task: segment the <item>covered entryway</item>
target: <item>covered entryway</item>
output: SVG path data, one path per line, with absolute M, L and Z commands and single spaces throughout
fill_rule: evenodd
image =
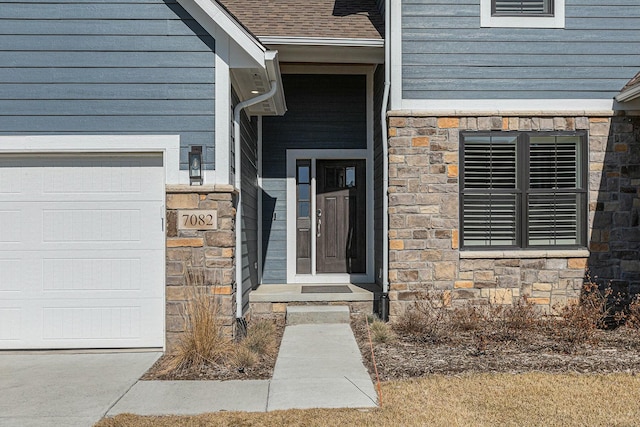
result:
M 288 112 L 282 117 L 267 117 L 263 119 L 261 164 L 262 210 L 262 253 L 261 284 L 374 284 L 374 184 L 373 127 L 373 66 L 336 67 L 300 67 L 288 66 L 283 77 L 284 90 L 287 95 Z
M 161 155 L 149 154 L 105 155 L 33 154 L 33 155 L 0 155 L 0 349 L 122 348 L 143 347 L 164 347 L 164 192 L 165 174 Z

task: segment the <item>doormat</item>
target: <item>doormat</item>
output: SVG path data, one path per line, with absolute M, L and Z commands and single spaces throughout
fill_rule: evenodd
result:
M 306 285 L 302 287 L 302 293 L 352 293 L 351 289 L 347 285 L 332 286 L 328 286 L 324 285 L 314 286 Z

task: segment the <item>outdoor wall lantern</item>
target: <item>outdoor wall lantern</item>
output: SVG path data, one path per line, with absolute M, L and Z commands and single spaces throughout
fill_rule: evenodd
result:
M 189 173 L 190 183 L 198 182 L 200 185 L 202 182 L 202 146 L 192 146 L 188 156 L 189 164 Z

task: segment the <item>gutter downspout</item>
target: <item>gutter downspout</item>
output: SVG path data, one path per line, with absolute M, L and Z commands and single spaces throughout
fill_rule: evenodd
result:
M 264 101 L 274 96 L 278 88 L 276 79 L 270 82 L 271 88 L 268 92 L 238 103 L 234 109 L 234 151 L 235 155 L 234 170 L 234 185 L 238 192 L 237 205 L 235 219 L 235 253 L 236 269 L 235 273 L 236 287 L 236 319 L 242 319 L 243 315 L 242 262 L 242 219 L 241 162 L 242 158 L 241 145 L 240 118 L 241 111 L 245 108 Z
M 388 186 L 389 182 L 388 169 L 388 144 L 387 119 L 386 115 L 389 100 L 390 84 L 390 5 L 391 1 L 385 1 L 385 37 L 384 41 L 385 57 L 384 63 L 385 69 L 385 77 L 383 98 L 380 115 L 383 170 L 382 232 L 382 283 L 383 289 L 381 297 L 381 317 L 383 321 L 388 321 L 389 315 L 389 270 L 388 266 L 389 254 L 389 242 L 388 237 L 389 233 L 388 202 Z

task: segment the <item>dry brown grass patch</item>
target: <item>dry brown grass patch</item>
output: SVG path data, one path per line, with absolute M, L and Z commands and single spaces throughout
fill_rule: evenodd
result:
M 388 427 L 405 426 L 549 426 L 636 426 L 640 415 L 640 376 L 620 374 L 610 375 L 554 375 L 538 373 L 520 375 L 502 374 L 465 375 L 456 377 L 436 375 L 413 380 L 384 382 L 382 388 L 385 407 L 365 410 L 349 409 L 319 409 L 278 411 L 266 413 L 234 413 L 224 412 L 188 417 L 149 417 L 122 415 L 99 422 L 97 427 L 240 426 L 366 426 Z

